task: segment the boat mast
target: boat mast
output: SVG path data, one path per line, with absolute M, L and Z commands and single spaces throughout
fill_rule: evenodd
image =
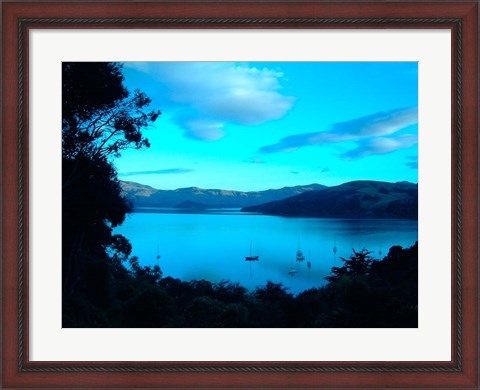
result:
M 334 241 L 333 254 L 334 264 L 335 266 L 336 259 L 336 255 L 338 250 L 336 244 L 336 238 Z
M 249 264 L 249 271 L 250 269 L 249 273 L 251 279 L 252 276 L 252 262 L 250 259 Z M 250 258 L 252 255 L 252 241 L 251 239 L 250 246 Z
M 307 263 L 308 271 L 308 280 L 310 280 L 310 276 L 311 264 L 311 251 L 309 248 L 309 254 Z

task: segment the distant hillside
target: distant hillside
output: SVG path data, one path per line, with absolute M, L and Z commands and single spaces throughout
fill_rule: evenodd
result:
M 319 191 L 311 191 L 279 201 L 275 201 L 255 206 L 242 208 L 244 212 L 256 212 L 269 215 L 325 217 L 338 218 L 346 217 L 357 218 L 403 218 L 414 219 L 418 218 L 418 185 L 407 182 L 399 182 L 395 183 L 372 181 L 353 181 Z
M 195 187 L 184 188 L 173 190 L 159 190 L 148 186 L 133 182 L 125 181 L 121 181 L 122 188 L 127 199 L 133 204 L 134 208 L 139 207 L 190 208 L 239 208 L 246 207 L 283 199 L 309 191 L 318 191 L 327 188 L 326 186 L 315 184 L 260 191 L 247 192 L 217 189 L 203 189 Z

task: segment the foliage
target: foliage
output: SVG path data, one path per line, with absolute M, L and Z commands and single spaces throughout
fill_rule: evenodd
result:
M 315 325 L 325 327 L 416 327 L 418 323 L 417 313 L 418 303 L 418 242 L 410 248 L 404 249 L 398 245 L 390 248 L 388 255 L 381 261 L 372 259 L 369 252 L 364 249 L 359 252 L 353 251 L 353 255 L 347 260 L 343 258 L 344 266 L 338 269 L 332 269 L 332 274 L 326 278 L 330 282 L 324 289 L 326 294 L 330 299 L 331 309 L 317 318 Z
M 146 111 L 152 100 L 142 92 L 136 89 L 132 95 L 123 84 L 122 65 L 117 63 L 63 63 L 62 151 L 64 159 L 72 159 L 84 155 L 94 158 L 107 158 L 111 156 L 118 156 L 122 150 L 129 148 L 139 149 L 143 147 L 149 147 L 149 140 L 143 137 L 142 130 L 146 128 L 158 118 L 161 112 L 156 110 Z
M 130 147 L 134 148 L 149 147 L 148 140 L 141 134 L 159 115 L 158 111 L 145 111 L 151 100 L 139 90 L 131 94 L 123 84 L 122 65 L 114 63 L 62 63 L 62 70 L 62 234 L 62 274 L 63 308 L 68 313 L 74 310 L 81 311 L 80 306 L 99 323 L 105 319 L 105 313 L 98 314 L 96 310 L 102 310 L 109 305 L 116 293 L 113 285 L 118 283 L 117 277 L 124 281 L 130 277 L 122 265 L 129 257 L 132 249 L 130 243 L 124 237 L 112 234 L 112 228 L 122 223 L 131 208 L 128 202 L 124 199 L 116 171 L 109 158 Z M 92 301 L 100 304 L 93 310 Z
M 384 260 L 373 260 L 366 250 L 354 252 L 350 258 L 344 261 L 343 274 L 338 278 L 339 271 L 333 272 L 326 285 L 305 291 L 294 297 L 283 284 L 270 282 L 250 292 L 238 284 L 224 281 L 215 284 L 205 280 L 183 281 L 169 277 L 163 278 L 159 267 L 141 267 L 136 258 L 130 259 L 130 269 L 117 265 L 116 272 L 110 274 L 111 283 L 103 282 L 103 286 L 108 286 L 108 291 L 101 291 L 102 296 L 107 296 L 109 300 L 104 302 L 99 296 L 98 283 L 95 294 L 79 320 L 77 312 L 73 314 L 71 308 L 64 317 L 64 326 L 135 327 L 216 327 L 224 328 L 260 327 L 417 327 L 417 244 L 410 248 L 392 247 Z M 356 268 L 357 264 L 369 265 Z
M 353 248 L 353 253 L 348 260 L 342 257 L 339 258 L 345 263 L 341 268 L 335 267 L 332 268 L 332 275 L 326 277 L 326 280 L 333 282 L 337 281 L 341 279 L 345 276 L 349 276 L 354 277 L 361 275 L 368 275 L 369 270 L 372 263 L 373 259 L 370 255 L 372 253 L 363 248 L 360 252 L 356 252 Z

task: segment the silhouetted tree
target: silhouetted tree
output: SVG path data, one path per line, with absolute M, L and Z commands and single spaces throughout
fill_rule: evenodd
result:
M 121 151 L 127 148 L 134 148 L 138 149 L 149 146 L 149 141 L 142 135 L 142 130 L 157 119 L 160 114 L 158 110 L 145 111 L 152 101 L 143 92 L 136 90 L 131 94 L 123 84 L 122 65 L 117 63 L 63 63 L 62 151 L 64 158 L 73 159 L 80 155 L 84 155 L 95 158 L 118 156 Z
M 410 248 L 404 249 L 399 246 L 395 246 L 390 249 L 388 254 L 382 261 L 374 260 L 366 249 L 359 252 L 354 251 L 349 259 L 342 259 L 344 264 L 341 268 L 334 267 L 330 276 L 324 278 L 330 282 L 324 289 L 325 298 L 331 302 L 329 308 L 318 314 L 315 326 L 326 327 L 416 327 L 418 323 L 417 305 L 418 299 L 418 243 Z
M 128 259 L 131 252 L 131 245 L 124 237 L 112 234 L 112 229 L 122 223 L 131 207 L 123 197 L 116 171 L 110 159 L 128 148 L 140 148 L 149 146 L 148 140 L 142 135 L 142 131 L 155 121 L 160 111 L 146 111 L 151 101 L 146 95 L 139 91 L 129 92 L 123 84 L 122 65 L 117 63 L 62 63 L 62 252 L 63 296 L 64 309 L 68 312 L 76 305 L 89 307 L 91 316 L 105 317 L 94 312 L 93 306 L 105 308 L 107 304 L 113 304 L 117 283 L 112 278 L 113 273 L 124 280 L 129 279 L 121 263 Z
M 346 275 L 352 276 L 363 275 L 368 275 L 373 259 L 373 257 L 369 255 L 372 254 L 364 248 L 359 252 L 355 251 L 355 249 L 352 249 L 353 253 L 348 260 L 340 256 L 340 258 L 344 264 L 342 267 L 333 267 L 331 273 L 334 275 L 327 276 L 325 279 L 331 282 L 336 281 L 340 279 Z
M 418 323 L 417 304 L 417 243 L 410 248 L 392 247 L 384 260 L 372 260 L 368 265 L 330 281 L 325 285 L 305 291 L 296 296 L 292 295 L 283 284 L 270 282 L 250 292 L 237 284 L 224 281 L 215 284 L 205 280 L 187 282 L 169 277 L 163 278 L 159 267 L 141 266 L 135 257 L 129 258 L 130 266 L 128 271 L 116 261 L 89 263 L 94 275 L 86 280 L 89 284 L 87 297 L 89 304 L 72 313 L 69 308 L 67 325 L 109 327 L 226 327 L 234 328 L 245 327 L 356 327 L 416 327 Z M 354 263 L 367 251 L 353 252 Z M 114 282 L 115 289 L 104 282 L 108 274 Z
M 287 288 L 280 283 L 276 283 L 268 281 L 265 287 L 257 287 L 253 294 L 253 304 L 251 307 L 251 314 L 255 327 L 289 327 L 289 313 L 293 300 L 293 295 L 287 292 Z

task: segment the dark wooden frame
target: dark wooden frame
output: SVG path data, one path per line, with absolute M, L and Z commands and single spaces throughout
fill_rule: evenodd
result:
M 63 387 L 247 387 L 358 387 L 479 388 L 478 373 L 478 253 L 478 23 L 479 5 L 477 1 L 388 3 L 384 2 L 222 2 L 120 2 L 116 3 L 76 2 L 7 2 L 2 3 L 2 44 L 3 48 L 2 75 L 2 234 L 2 382 L 3 387 Z M 32 362 L 28 355 L 28 68 L 28 28 L 272 28 L 439 28 L 452 30 L 452 314 L 452 360 L 448 362 L 223 362 Z

